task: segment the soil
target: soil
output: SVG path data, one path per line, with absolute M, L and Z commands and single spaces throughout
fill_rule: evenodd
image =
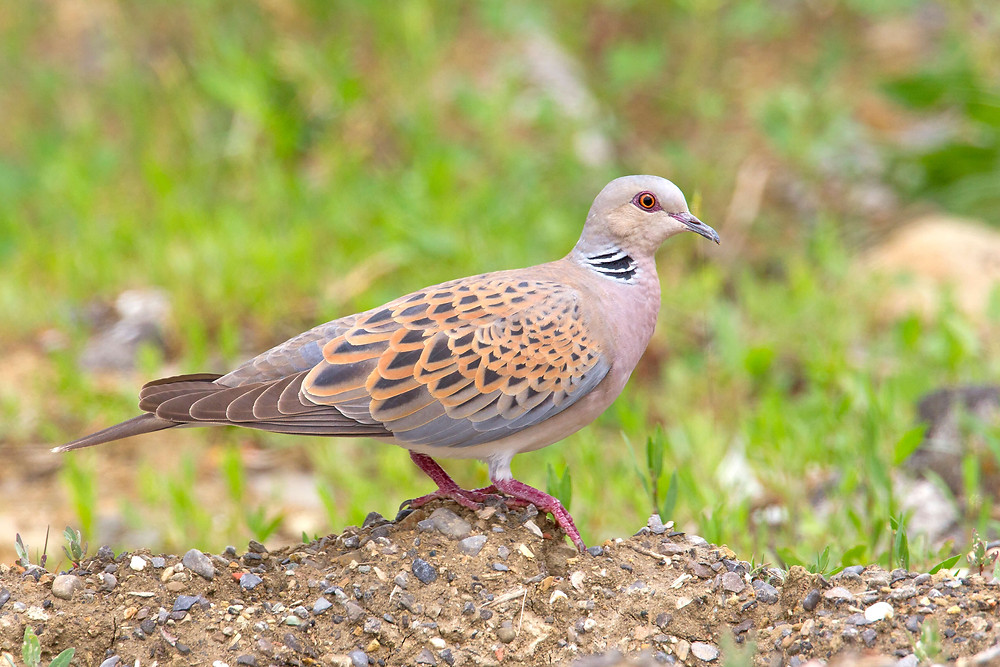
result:
M 26 624 L 40 636 L 45 663 L 68 646 L 77 649 L 73 665 L 502 665 L 720 664 L 740 652 L 757 665 L 852 663 L 866 656 L 867 664 L 918 664 L 914 651 L 939 652 L 939 660 L 988 665 L 1000 639 L 995 619 L 1000 585 L 975 574 L 964 578 L 855 567 L 827 579 L 797 567 L 786 573 L 749 565 L 724 546 L 712 546 L 699 537 L 672 532 L 654 520 L 640 534 L 577 553 L 547 518 L 528 510 L 487 507 L 477 513 L 437 500 L 390 522 L 373 513 L 361 528 L 272 551 L 252 542 L 243 554 L 232 548 L 218 555 L 154 556 L 144 551 L 114 555 L 106 546 L 62 576 L 22 565 L 0 565 L 0 650 L 18 656 Z M 936 623 L 937 637 L 926 631 Z

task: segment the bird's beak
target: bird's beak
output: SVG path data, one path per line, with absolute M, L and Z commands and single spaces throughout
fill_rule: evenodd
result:
M 719 244 L 720 240 L 718 233 L 711 227 L 702 222 L 696 217 L 687 211 L 683 213 L 669 214 L 669 215 L 683 224 L 692 231 L 702 236 Z

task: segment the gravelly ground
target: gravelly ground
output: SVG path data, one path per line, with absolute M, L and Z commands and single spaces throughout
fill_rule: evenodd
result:
M 990 665 L 1000 658 L 995 620 L 1000 587 L 975 575 L 965 579 L 854 567 L 828 580 L 794 567 L 787 575 L 768 569 L 754 572 L 730 550 L 689 535 L 650 531 L 579 554 L 565 543 L 550 538 L 556 529 L 542 516 L 489 507 L 475 514 L 450 503 L 432 503 L 393 523 L 373 515 L 362 528 L 270 552 L 253 542 L 244 554 L 231 549 L 220 555 L 153 556 L 142 551 L 115 555 L 105 548 L 65 576 L 0 564 L 0 649 L 17 655 L 26 623 L 35 629 L 49 658 L 68 646 L 77 648 L 75 665 L 501 665 L 723 664 L 726 652 L 744 651 L 755 643 L 754 664 L 854 663 L 916 665 L 914 651 L 924 623 L 938 624 L 940 660 Z

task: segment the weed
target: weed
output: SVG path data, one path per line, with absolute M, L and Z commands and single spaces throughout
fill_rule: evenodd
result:
M 67 525 L 63 535 L 67 542 L 67 546 L 63 546 L 63 550 L 73 565 L 78 567 L 81 561 L 88 551 L 88 543 L 82 542 L 82 536 L 81 531 L 73 529 Z
M 22 659 L 25 667 L 41 667 L 41 647 L 39 639 L 29 624 L 25 629 L 22 644 Z M 75 654 L 75 648 L 69 648 L 64 650 L 49 663 L 49 667 L 68 667 Z M 3 653 L 0 657 L 7 664 L 2 667 L 17 667 L 12 656 L 8 653 Z
M 975 569 L 980 576 L 987 568 L 996 563 L 998 555 L 997 550 L 990 550 L 986 542 L 980 538 L 977 530 L 973 529 L 972 538 L 972 548 L 969 552 L 966 557 L 969 563 L 970 567 Z

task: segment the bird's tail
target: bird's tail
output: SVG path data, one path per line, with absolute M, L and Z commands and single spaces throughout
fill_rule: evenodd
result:
M 53 448 L 52 452 L 59 453 L 97 445 L 120 439 L 161 430 L 177 426 L 177 422 L 161 419 L 150 413 L 146 413 L 57 447 Z

